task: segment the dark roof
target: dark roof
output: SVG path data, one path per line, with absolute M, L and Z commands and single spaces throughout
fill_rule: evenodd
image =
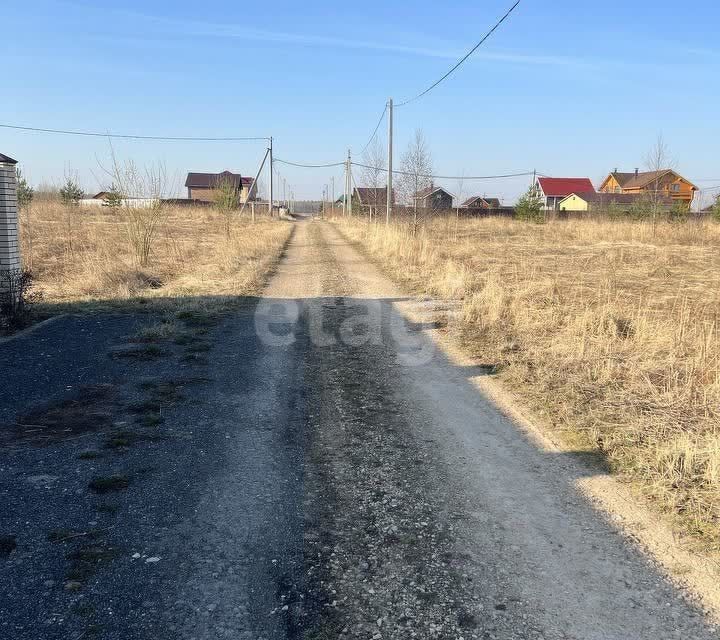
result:
M 475 207 L 486 208 L 500 208 L 500 200 L 497 198 L 492 198 L 480 196 L 473 196 L 460 205 L 462 209 L 463 208 L 471 208 Z
M 12 158 L 1 153 L 0 154 L 0 163 L 15 164 L 17 164 L 17 161 Z
M 358 196 L 362 204 L 383 205 L 387 204 L 387 187 L 379 188 L 358 187 L 354 189 L 353 194 Z M 393 200 L 394 202 L 395 194 L 393 189 Z
M 672 169 L 663 169 L 658 171 L 638 172 L 637 174 L 634 172 L 629 173 L 621 172 L 612 172 L 612 176 L 616 179 L 622 189 L 642 188 L 652 183 L 653 181 L 658 180 L 671 173 L 678 178 L 685 180 L 695 188 L 695 186 Z
M 434 193 L 438 191 L 442 191 L 449 196 L 453 197 L 451 193 L 441 187 L 429 186 L 419 191 L 415 194 L 414 199 L 424 199 Z
M 220 173 L 209 173 L 189 172 L 185 183 L 185 187 L 194 188 L 202 188 L 211 189 L 216 187 L 220 181 L 229 180 L 235 187 L 245 186 L 249 187 L 252 182 L 252 178 L 242 178 L 240 174 L 236 174 L 229 171 L 225 171 Z
M 540 177 L 538 181 L 546 197 L 565 197 L 573 193 L 590 193 L 595 191 L 593 184 L 588 178 L 556 178 Z

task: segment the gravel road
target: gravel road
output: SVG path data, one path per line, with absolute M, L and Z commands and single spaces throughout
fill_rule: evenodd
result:
M 577 489 L 578 481 L 603 471 L 571 456 L 544 452 L 470 383 L 480 372 L 455 364 L 426 334 L 434 319 L 407 321 L 402 312 L 424 306 L 406 298 L 327 222 L 298 222 L 291 244 L 262 298 L 215 322 L 189 317 L 183 338 L 147 345 L 127 338 L 152 319 L 132 316 L 65 317 L 0 346 L 0 423 L 4 425 L 0 451 L 0 638 L 23 640 L 97 638 L 128 639 L 446 639 L 646 640 L 719 637 L 701 610 L 665 578 L 657 567 Z M 115 485 L 92 482 L 115 478 Z

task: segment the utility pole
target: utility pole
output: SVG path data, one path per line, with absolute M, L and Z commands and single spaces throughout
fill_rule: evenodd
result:
M 270 136 L 269 155 L 269 215 L 271 219 L 273 215 L 273 175 L 274 171 L 273 158 L 273 138 Z
M 350 172 L 348 171 L 349 167 L 348 168 L 347 160 L 345 160 L 345 196 L 343 199 L 343 215 L 346 216 L 347 214 L 347 207 L 349 198 L 348 197 L 348 193 L 351 191 L 348 188 L 348 180 L 350 176 Z
M 388 102 L 388 164 L 387 187 L 386 220 L 386 224 L 389 224 L 392 211 L 393 191 L 393 186 L 392 182 L 393 178 L 393 101 L 391 97 Z
M 331 194 L 332 192 L 331 199 L 331 211 L 334 218 L 335 197 L 335 189 L 334 176 L 332 176 L 331 179 L 331 190 L 332 188 Z
M 352 217 L 352 196 L 353 190 L 352 185 L 352 181 L 351 164 L 352 166 L 351 157 L 351 150 L 348 148 L 347 172 L 348 172 L 348 187 L 350 198 L 349 196 L 348 211 L 348 215 Z
M 287 205 L 286 194 L 286 180 L 287 179 L 283 178 L 283 202 L 285 207 Z

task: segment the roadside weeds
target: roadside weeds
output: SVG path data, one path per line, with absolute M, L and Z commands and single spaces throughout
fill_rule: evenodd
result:
M 635 396 L 628 400 L 631 411 L 603 420 L 602 403 L 618 384 L 599 375 L 583 384 L 586 392 L 564 395 L 577 379 L 571 359 L 572 334 L 563 334 L 566 345 L 549 348 L 542 341 L 553 335 L 555 324 L 540 324 L 546 318 L 570 319 L 582 291 L 574 294 L 527 279 L 532 275 L 541 282 L 543 267 L 537 265 L 529 273 L 522 264 L 509 271 L 517 257 L 510 248 L 515 242 L 528 252 L 526 233 L 539 233 L 531 226 L 494 220 L 460 221 L 457 231 L 439 220 L 415 238 L 400 224 L 387 231 L 384 225 L 370 225 L 362 221 L 343 221 L 335 227 L 362 252 L 378 263 L 390 276 L 426 301 L 440 297 L 438 316 L 443 326 L 432 333 L 460 361 L 475 368 L 480 361 L 486 374 L 476 382 L 509 415 L 532 435 L 540 446 L 558 450 L 583 450 L 614 473 L 615 478 L 599 477 L 581 483 L 583 492 L 610 514 L 623 513 L 623 527 L 634 531 L 676 579 L 703 596 L 706 603 L 720 615 L 718 534 L 720 529 L 713 511 L 720 504 L 711 497 L 719 492 L 717 485 L 699 483 L 696 504 L 688 492 L 695 476 L 692 466 L 707 458 L 694 459 L 692 439 L 677 449 L 675 485 L 662 483 L 646 469 L 655 462 L 652 438 L 663 445 L 678 435 L 672 422 L 677 412 L 653 411 L 664 399 L 659 391 L 645 401 L 641 412 L 634 412 L 650 385 L 662 382 L 648 372 L 647 388 L 634 390 Z M 573 254 L 591 250 L 597 222 L 588 227 L 540 230 L 573 259 Z M 632 321 L 601 325 L 613 328 L 612 346 L 626 351 L 622 357 L 632 364 L 641 326 L 636 316 Z M 678 427 L 701 437 L 703 425 L 713 424 L 712 413 L 694 412 L 698 405 L 689 399 Z M 623 424 L 642 425 L 645 420 L 651 427 L 640 440 L 622 441 L 620 432 L 607 436 Z M 495 275 L 500 270 L 514 283 L 524 277 L 523 288 L 536 293 L 520 298 Z M 612 238 L 627 231 L 622 224 L 604 229 L 605 239 L 598 252 L 615 251 Z M 606 334 L 601 332 L 587 339 L 584 361 L 588 362 Z M 676 308 L 684 318 L 686 355 L 695 334 L 681 304 Z M 664 248 L 673 230 L 660 230 L 658 243 L 672 256 L 680 247 Z M 633 247 L 619 238 L 626 263 L 634 266 Z M 623 389 L 610 406 L 614 413 L 622 408 Z M 659 324 L 664 301 L 654 303 L 652 310 Z M 695 343 L 708 362 L 712 362 L 711 350 Z M 711 376 L 707 381 L 705 403 L 714 392 Z M 563 265 L 556 257 L 543 269 L 547 271 Z M 525 333 L 522 317 L 532 321 L 533 333 Z M 699 242 L 688 230 L 681 243 Z M 468 259 L 467 264 L 450 254 L 456 250 Z M 541 236 L 537 253 L 542 257 L 546 247 Z M 565 233 L 572 234 L 573 244 L 565 248 Z M 587 428 L 588 421 L 597 421 L 598 429 Z M 545 375 L 555 364 L 557 369 L 548 379 Z M 524 313 L 516 306 L 521 300 L 526 306 Z M 713 242 L 713 228 L 705 242 Z M 663 419 L 672 423 L 661 429 Z M 450 229 L 450 238 L 441 235 Z

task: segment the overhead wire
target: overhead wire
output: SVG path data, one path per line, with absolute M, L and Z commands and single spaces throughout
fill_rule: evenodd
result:
M 359 155 L 363 155 L 372 142 L 375 138 L 387 112 L 388 104 L 386 103 L 385 107 L 372 134 L 360 153 Z
M 479 48 L 487 41 L 490 37 L 510 16 L 522 0 L 517 0 L 495 25 L 490 29 L 476 45 L 447 72 L 438 80 L 421 92 L 415 96 L 402 102 L 396 104 L 395 107 L 401 107 L 406 105 L 419 99 L 434 89 L 453 73 Z
M 269 140 L 269 137 L 206 137 L 168 136 L 140 135 L 105 133 L 85 131 L 54 129 L 4 124 L 0 124 L 0 128 L 45 133 L 91 137 L 96 137 L 122 139 L 151 140 L 156 141 L 187 141 L 210 142 L 263 141 Z
M 283 160 L 278 158 L 274 158 L 274 162 L 278 162 L 284 164 L 297 167 L 306 168 L 327 168 L 332 167 L 343 166 L 347 163 L 344 162 L 319 164 L 300 163 Z
M 420 178 L 432 178 L 444 180 L 485 180 L 532 176 L 534 174 L 541 177 L 545 177 L 544 174 L 531 171 L 504 174 L 477 176 L 450 176 L 430 174 L 417 174 L 410 172 L 399 170 L 393 170 L 392 173 L 400 175 L 413 176 L 417 175 Z M 370 166 L 362 163 L 352 162 L 352 165 L 372 170 L 387 172 L 387 168 Z

